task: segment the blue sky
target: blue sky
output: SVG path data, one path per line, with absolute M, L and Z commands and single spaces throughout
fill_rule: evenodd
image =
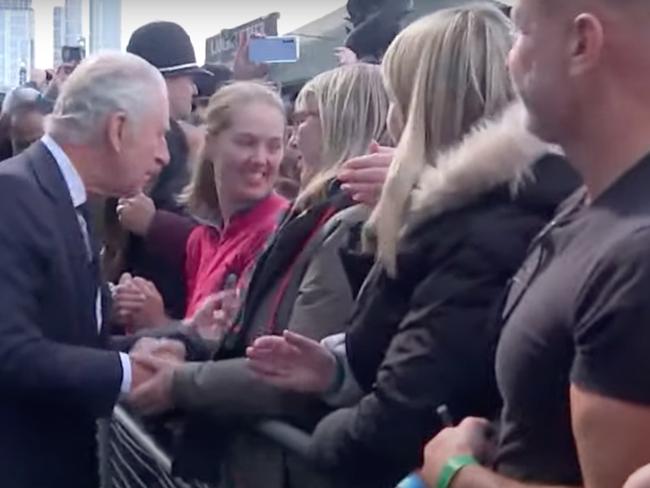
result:
M 199 62 L 204 60 L 205 39 L 219 32 L 224 28 L 230 28 L 250 20 L 276 11 L 280 12 L 279 28 L 281 33 L 295 29 L 346 4 L 345 0 L 165 0 L 122 0 L 122 45 L 125 46 L 133 30 L 145 23 L 157 20 L 171 20 L 179 23 L 187 30 L 192 38 Z M 33 0 L 35 15 L 35 45 L 36 67 L 41 68 L 51 67 L 53 60 L 53 45 L 52 14 L 53 6 L 64 5 L 64 0 Z M 88 2 L 84 0 L 84 31 L 87 37 L 88 27 Z

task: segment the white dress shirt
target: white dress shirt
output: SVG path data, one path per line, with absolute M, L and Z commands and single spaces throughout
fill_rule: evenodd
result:
M 80 176 L 67 155 L 55 140 L 46 134 L 42 137 L 41 141 L 49 151 L 56 161 L 68 188 L 74 208 L 77 209 L 87 201 L 87 193 Z M 132 380 L 132 374 L 130 358 L 126 353 L 119 353 L 122 369 L 121 393 L 126 394 L 130 392 Z M 77 212 L 81 234 L 92 257 L 92 247 L 88 230 L 87 224 L 80 212 Z M 96 315 L 98 331 L 101 331 L 103 319 L 102 310 L 101 290 L 98 288 L 96 299 Z

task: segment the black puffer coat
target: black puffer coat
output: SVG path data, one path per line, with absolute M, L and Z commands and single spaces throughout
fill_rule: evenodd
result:
M 361 290 L 346 340 L 347 360 L 364 396 L 356 406 L 335 411 L 322 420 L 313 433 L 312 455 L 326 467 L 346 474 L 352 481 L 351 486 L 393 487 L 399 479 L 420 465 L 423 446 L 442 427 L 435 410 L 444 403 L 457 421 L 468 415 L 493 417 L 499 406 L 493 363 L 498 331 L 491 324 L 509 278 L 514 275 L 525 255 L 530 241 L 552 216 L 558 204 L 579 184 L 563 158 L 546 153 L 549 149 L 505 120 L 474 133 L 458 148 L 441 157 L 437 169 L 427 169 L 413 193 L 409 215 L 398 247 L 397 278 L 390 278 L 381 265 L 376 265 Z M 527 179 L 515 197 L 510 187 L 532 163 L 536 179 Z

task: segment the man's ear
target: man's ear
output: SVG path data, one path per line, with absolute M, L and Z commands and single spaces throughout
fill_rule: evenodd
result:
M 107 135 L 106 139 L 109 145 L 114 152 L 119 153 L 121 152 L 124 145 L 124 140 L 127 128 L 126 127 L 127 120 L 126 115 L 122 112 L 116 112 L 108 116 L 106 125 Z
M 599 19 L 594 15 L 589 13 L 583 13 L 576 17 L 573 22 L 569 56 L 570 56 L 570 71 L 572 75 L 579 75 L 588 72 L 598 65 L 601 58 L 604 44 L 604 31 L 603 26 Z

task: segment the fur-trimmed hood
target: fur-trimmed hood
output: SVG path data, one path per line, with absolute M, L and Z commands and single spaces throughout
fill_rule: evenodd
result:
M 526 129 L 526 111 L 522 104 L 517 103 L 508 108 L 501 117 L 493 121 L 484 122 L 464 138 L 462 142 L 438 156 L 436 167 L 426 166 L 411 194 L 410 205 L 402 232 L 413 229 L 424 221 L 448 211 L 461 208 L 472 203 L 501 185 L 510 184 L 513 193 L 521 181 L 531 174 L 531 165 L 548 153 L 562 154 L 558 147 L 543 142 Z

